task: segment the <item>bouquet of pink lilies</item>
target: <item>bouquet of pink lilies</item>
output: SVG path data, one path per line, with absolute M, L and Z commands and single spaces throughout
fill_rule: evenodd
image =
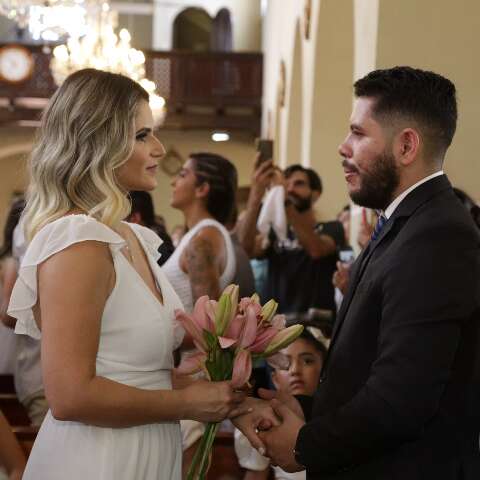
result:
M 179 373 L 190 374 L 204 370 L 211 381 L 219 381 L 230 380 L 235 388 L 240 388 L 247 384 L 252 371 L 252 359 L 271 357 L 294 341 L 302 332 L 304 326 L 296 325 L 285 328 L 285 319 L 283 315 L 276 315 L 278 304 L 272 299 L 262 306 L 259 302 L 257 293 L 250 298 L 239 299 L 239 286 L 230 284 L 224 291 L 218 301 L 211 300 L 208 296 L 199 297 L 195 305 L 191 316 L 180 310 L 176 310 L 176 317 L 192 337 L 199 352 L 183 360 L 179 368 Z M 186 480 L 204 479 L 208 470 L 210 454 L 219 423 L 209 423 L 194 457 Z

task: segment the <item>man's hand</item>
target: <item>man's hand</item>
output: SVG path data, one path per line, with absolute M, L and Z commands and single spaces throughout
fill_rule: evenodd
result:
M 244 402 L 245 405 L 252 409 L 252 411 L 243 415 L 231 418 L 232 423 L 245 435 L 253 447 L 258 450 L 261 455 L 264 455 L 266 450 L 265 446 L 257 433 L 261 430 L 266 430 L 280 425 L 280 421 L 275 414 L 269 402 L 251 397 L 248 397 Z
M 344 296 L 348 287 L 350 275 L 351 263 L 336 262 L 337 269 L 333 275 L 332 281 L 333 285 L 339 289 Z
M 258 434 L 261 440 L 266 445 L 266 456 L 270 458 L 273 464 L 279 466 L 284 470 L 288 472 L 297 472 L 305 469 L 297 463 L 294 456 L 294 451 L 299 431 L 306 422 L 297 415 L 284 404 L 274 398 L 270 403 L 274 412 L 281 420 L 281 425 L 273 427 L 267 431 L 262 431 Z
M 262 244 L 262 237 L 258 233 L 256 226 L 262 202 L 266 189 L 270 186 L 274 172 L 273 162 L 271 159 L 260 163 L 260 154 L 257 154 L 255 162 L 254 169 L 251 179 L 251 184 L 249 196 L 247 202 L 247 207 L 243 215 L 243 219 L 237 223 L 237 232 L 240 243 L 250 258 L 255 258 L 261 256 L 265 250 Z
M 287 393 L 274 390 L 270 390 L 262 388 L 259 388 L 258 393 L 261 398 L 265 400 L 270 400 L 275 399 L 279 402 L 286 405 L 287 407 L 301 419 L 305 420 L 304 414 L 300 404 L 296 398 L 292 395 Z

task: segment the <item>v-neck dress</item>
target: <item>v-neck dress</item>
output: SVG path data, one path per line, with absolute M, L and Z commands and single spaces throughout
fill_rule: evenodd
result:
M 116 276 L 115 285 L 105 305 L 101 321 L 99 346 L 96 358 L 96 374 L 117 382 L 142 389 L 171 389 L 172 352 L 180 343 L 183 337 L 183 329 L 174 321 L 174 309 L 183 308 L 177 295 L 157 264 L 160 238 L 150 230 L 135 224 L 129 224 L 144 250 L 153 274 L 163 296 L 162 304 L 120 251 L 126 244 L 125 240 L 109 227 L 86 215 L 70 215 L 49 223 L 36 234 L 29 246 L 19 271 L 19 276 L 12 293 L 8 314 L 17 318 L 16 333 L 26 334 L 38 339 L 42 335 L 34 320 L 32 308 L 37 302 L 37 266 L 53 255 L 76 243 L 90 240 L 107 243 L 111 252 Z M 181 478 L 181 442 L 179 422 L 165 422 L 125 428 L 108 428 L 55 419 L 49 411 L 41 427 L 29 458 L 23 480 L 130 480 L 134 479 L 157 480 L 176 480 Z

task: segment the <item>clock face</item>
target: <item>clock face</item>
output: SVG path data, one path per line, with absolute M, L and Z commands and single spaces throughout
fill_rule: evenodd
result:
M 5 47 L 0 50 L 0 75 L 4 81 L 15 83 L 23 81 L 30 77 L 33 67 L 33 59 L 29 51 L 21 47 L 10 46 L 12 47 Z

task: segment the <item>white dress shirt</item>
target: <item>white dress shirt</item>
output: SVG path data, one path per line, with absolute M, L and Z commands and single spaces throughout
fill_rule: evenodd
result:
M 436 177 L 444 174 L 443 170 L 434 173 L 422 179 L 407 189 L 394 199 L 389 206 L 385 209 L 384 214 L 387 219 L 388 220 L 392 215 L 398 206 L 407 195 L 419 186 L 424 183 Z

